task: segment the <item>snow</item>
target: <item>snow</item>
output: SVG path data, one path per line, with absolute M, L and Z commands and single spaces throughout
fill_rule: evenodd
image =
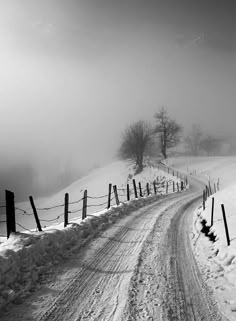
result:
M 220 183 L 220 190 L 210 196 L 206 202 L 204 211 L 201 204 L 194 214 L 193 225 L 193 249 L 205 280 L 213 291 L 221 311 L 229 320 L 236 320 L 236 228 L 236 178 L 236 157 L 197 157 L 195 158 L 177 158 L 168 160 L 168 166 L 175 166 L 188 174 L 206 180 L 210 180 L 213 184 L 219 177 Z M 221 204 L 224 204 L 230 239 L 230 246 L 227 245 L 224 223 L 222 213 Z M 206 225 L 210 228 L 209 235 L 213 234 L 216 238 L 214 243 L 201 232 L 203 219 L 207 221 Z M 211 225 L 212 196 L 214 199 L 214 218 L 212 228 Z
M 26 295 L 37 286 L 37 281 L 42 273 L 47 270 L 48 266 L 58 263 L 72 253 L 76 249 L 82 246 L 89 240 L 93 238 L 101 231 L 105 229 L 117 219 L 123 215 L 127 215 L 132 211 L 163 196 L 166 192 L 166 187 L 162 184 L 166 181 L 172 182 L 173 181 L 180 183 L 180 179 L 172 175 L 157 169 L 151 165 L 145 167 L 142 173 L 135 175 L 132 167 L 129 163 L 119 161 L 102 168 L 95 170 L 85 177 L 79 180 L 53 196 L 47 199 L 35 200 L 36 208 L 48 208 L 53 206 L 62 205 L 58 208 L 54 208 L 50 210 L 38 210 L 40 222 L 43 222 L 43 232 L 34 231 L 35 227 L 35 222 L 28 202 L 16 204 L 17 212 L 16 220 L 19 225 L 21 232 L 12 233 L 7 241 L 6 237 L 0 237 L 0 282 L 0 308 L 12 301 L 17 301 L 17 297 Z M 73 214 L 70 214 L 68 227 L 64 228 L 63 215 L 64 206 L 63 204 L 65 192 L 70 194 L 70 203 L 82 198 L 84 189 L 88 189 L 88 195 L 94 197 L 105 195 L 104 199 L 93 199 L 93 204 L 97 205 L 103 201 L 107 202 L 108 183 L 116 184 L 119 189 L 121 205 L 114 205 L 114 199 L 110 210 L 105 209 L 105 205 L 88 208 L 88 217 L 84 220 L 81 219 L 81 210 Z M 143 190 L 147 182 L 153 183 L 154 179 L 158 179 L 158 194 L 155 195 L 152 188 L 150 197 L 145 194 L 144 198 L 135 199 L 132 193 L 131 195 L 132 200 L 127 203 L 125 191 L 126 185 L 129 182 L 132 189 L 132 179 L 135 178 L 137 183 L 142 182 Z M 70 212 L 76 211 L 81 206 L 80 203 L 70 204 Z M 91 199 L 88 199 L 88 205 L 91 205 Z M 50 222 L 59 216 L 59 218 L 54 222 Z M 169 194 L 174 191 L 170 187 Z M 20 227 L 24 226 L 24 232 Z

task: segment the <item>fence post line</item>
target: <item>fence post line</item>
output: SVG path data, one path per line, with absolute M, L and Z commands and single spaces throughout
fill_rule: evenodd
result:
M 212 197 L 212 202 L 211 215 L 211 226 L 213 226 L 214 212 L 214 197 Z
M 38 216 L 37 211 L 35 206 L 34 201 L 32 196 L 29 197 L 29 198 L 31 206 L 33 210 L 33 212 L 35 219 L 38 230 L 39 231 L 41 232 L 42 230 L 40 222 Z
M 136 182 L 134 178 L 133 180 L 133 186 L 134 188 L 135 198 L 138 198 L 137 191 Z
M 203 190 L 203 210 L 205 210 L 205 199 L 206 201 L 205 194 L 205 190 Z
M 208 196 L 209 198 L 209 190 L 207 184 L 206 187 L 206 201 Z
M 113 189 L 116 201 L 116 205 L 118 206 L 120 204 L 117 190 L 117 186 L 115 185 L 113 185 Z
M 140 197 L 142 197 L 143 196 L 142 191 L 141 182 L 139 182 L 139 187 Z
M 166 194 L 168 194 L 168 181 L 166 181 Z
M 14 194 L 13 192 L 6 190 L 5 190 L 6 208 L 7 227 L 7 237 L 8 239 L 11 233 L 12 232 L 16 232 L 16 228 L 15 213 L 15 209 Z
M 218 177 L 217 185 L 217 189 L 219 192 L 219 179 Z
M 147 183 L 146 186 L 148 197 L 150 194 L 149 183 Z
M 226 237 L 227 241 L 227 245 L 229 246 L 230 244 L 230 240 L 229 235 L 227 222 L 225 213 L 224 204 L 221 204 L 222 211 L 223 217 L 225 228 Z
M 177 190 L 179 193 L 179 183 L 177 181 Z
M 153 181 L 154 193 L 157 194 L 156 186 L 155 181 L 156 180 Z
M 86 218 L 87 214 L 87 190 L 84 190 L 83 202 L 82 215 L 82 220 Z
M 130 195 L 129 184 L 127 184 L 127 201 L 130 201 Z
M 183 181 L 181 181 L 181 191 L 183 191 L 184 187 Z
M 175 182 L 173 180 L 173 194 L 175 191 Z

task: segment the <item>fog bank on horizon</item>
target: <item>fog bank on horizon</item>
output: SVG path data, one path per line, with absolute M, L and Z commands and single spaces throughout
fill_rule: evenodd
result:
M 121 133 L 127 125 L 137 120 L 142 119 L 152 122 L 154 113 L 162 106 L 167 106 L 169 113 L 188 130 L 193 123 L 199 123 L 204 131 L 236 138 L 235 120 L 236 116 L 236 54 L 235 1 L 205 0 L 194 1 L 152 0 L 143 1 L 139 0 L 84 0 L 78 1 L 54 0 L 50 1 L 18 0 L 0 0 L 0 69 L 0 108 L 1 112 L 0 129 L 0 176 L 11 185 L 11 176 L 17 177 L 17 191 L 21 188 L 29 189 L 31 183 L 45 188 L 53 189 L 52 182 L 56 184 L 55 190 L 69 178 L 78 177 L 89 169 L 106 163 L 113 159 L 119 146 Z

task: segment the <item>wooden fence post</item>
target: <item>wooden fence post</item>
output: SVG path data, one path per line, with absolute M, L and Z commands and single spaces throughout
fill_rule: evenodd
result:
M 219 192 L 219 179 L 218 177 L 217 185 L 217 189 Z
M 225 213 L 224 204 L 221 204 L 222 211 L 223 217 L 225 228 L 226 237 L 227 241 L 227 245 L 229 246 L 230 244 L 230 240 L 229 235 L 227 222 Z
M 210 196 L 209 193 L 209 189 L 207 185 L 206 186 L 206 196 L 209 197 Z M 207 199 L 207 198 L 206 197 L 206 199 Z
M 143 197 L 142 191 L 141 182 L 139 182 L 139 185 L 140 197 Z
M 154 193 L 157 194 L 157 192 L 155 180 L 153 181 Z
M 209 181 L 208 185 L 209 183 L 209 196 L 212 195 L 212 191 L 210 181 Z
M 15 206 L 14 197 L 14 193 L 10 191 L 6 190 L 5 191 L 6 209 L 7 228 L 7 237 L 8 239 L 11 233 L 12 232 L 16 232 L 15 212 Z
M 111 206 L 111 197 L 112 189 L 112 185 L 110 182 L 108 190 L 108 203 L 107 208 L 108 210 Z
M 68 224 L 68 216 L 69 200 L 69 194 L 67 193 L 65 194 L 64 203 L 64 226 L 65 228 Z
M 214 212 L 214 197 L 212 197 L 212 202 L 211 215 L 211 226 L 213 226 Z
M 29 197 L 29 198 L 31 206 L 32 207 L 35 219 L 38 230 L 39 231 L 41 232 L 42 230 L 40 222 L 38 216 L 37 211 L 35 206 L 34 201 L 32 196 Z
M 166 194 L 168 194 L 168 181 L 166 181 Z
M 114 184 L 113 189 L 116 201 L 116 205 L 118 206 L 120 204 L 117 190 L 117 186 L 115 185 Z
M 138 198 L 137 190 L 136 183 L 135 179 L 133 179 L 133 184 L 135 196 L 135 198 Z
M 183 181 L 181 181 L 181 191 L 183 191 L 184 187 Z
M 82 215 L 82 220 L 84 220 L 86 218 L 87 214 L 87 190 L 84 190 L 83 202 Z
M 127 184 L 127 201 L 130 201 L 130 195 L 129 184 Z
M 179 193 L 179 183 L 177 181 L 177 190 Z
M 149 183 L 147 183 L 146 186 L 148 197 L 150 194 Z
M 205 190 L 203 190 L 203 210 L 205 210 L 205 201 L 206 199 L 205 194 Z
M 173 180 L 173 194 L 175 191 L 175 182 Z

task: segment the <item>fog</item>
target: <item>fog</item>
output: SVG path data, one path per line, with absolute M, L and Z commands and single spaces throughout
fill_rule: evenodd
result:
M 0 173 L 1 195 L 6 188 L 15 190 L 20 200 L 33 193 L 43 195 L 53 192 L 87 172 L 91 168 L 102 165 L 114 159 L 120 143 L 121 132 L 129 124 L 137 120 L 142 119 L 152 122 L 154 113 L 162 106 L 167 106 L 170 115 L 183 125 L 186 130 L 194 123 L 199 123 L 205 131 L 219 135 L 236 136 L 235 122 L 236 114 L 236 53 L 235 2 L 230 0 L 222 1 L 177 1 L 131 1 L 94 0 L 68 1 L 0 0 L 0 108 L 1 112 L 0 125 Z

